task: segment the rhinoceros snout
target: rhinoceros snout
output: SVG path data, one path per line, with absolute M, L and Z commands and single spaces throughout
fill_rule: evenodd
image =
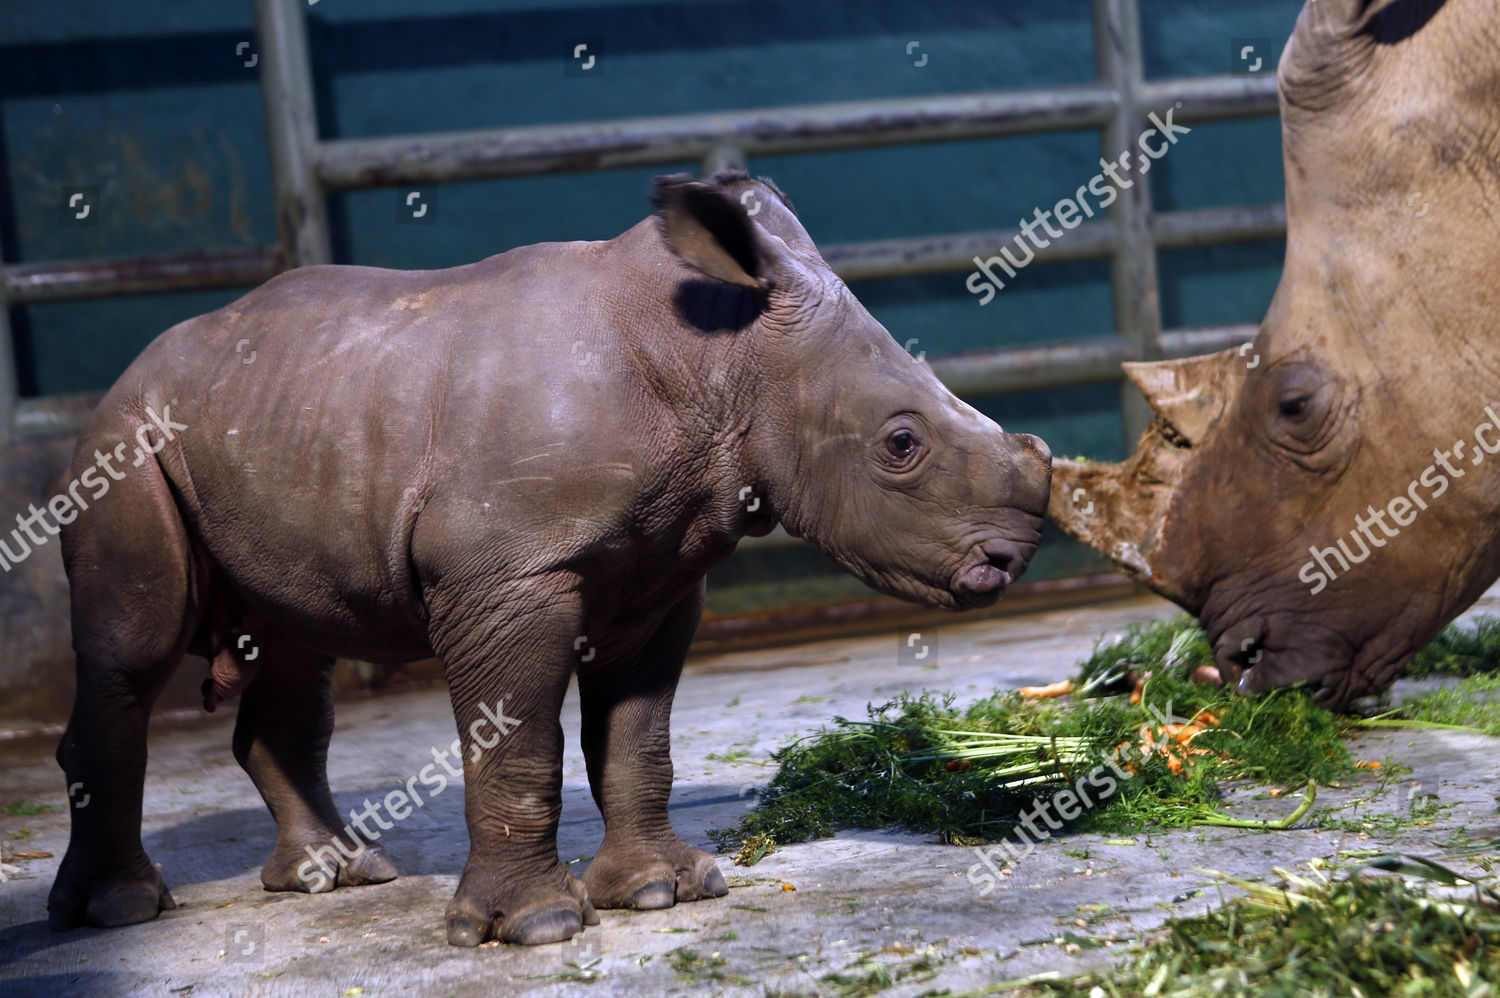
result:
M 1002 466 L 1011 469 L 1007 475 L 1005 504 L 1038 517 L 1046 514 L 1049 497 L 1052 472 L 1052 453 L 1046 442 L 1033 434 L 1007 434 L 1007 451 Z

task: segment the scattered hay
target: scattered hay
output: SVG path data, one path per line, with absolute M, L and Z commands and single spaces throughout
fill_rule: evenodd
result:
M 1309 996 L 1449 996 L 1468 998 L 1493 995 L 1500 986 L 1500 906 L 1491 892 L 1477 887 L 1453 896 L 1433 896 L 1426 887 L 1370 871 L 1389 871 L 1457 887 L 1473 886 L 1452 870 L 1421 858 L 1388 853 L 1336 880 L 1322 860 L 1311 861 L 1308 874 L 1274 869 L 1281 883 L 1269 886 L 1202 870 L 1221 885 L 1245 890 L 1245 895 L 1199 917 L 1169 920 L 1132 958 L 1105 974 L 1008 982 L 1003 989 L 1009 994 L 1105 998 L 1146 995 L 1173 998 L 1220 995 L 1236 998 L 1303 998 Z

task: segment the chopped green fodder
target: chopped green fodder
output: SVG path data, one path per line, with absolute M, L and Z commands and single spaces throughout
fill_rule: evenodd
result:
M 1116 640 L 1098 643 L 1091 656 L 1080 665 L 1080 674 L 1075 686 L 1084 695 L 1101 695 L 1130 690 L 1130 673 L 1168 673 L 1179 678 L 1187 678 L 1195 667 L 1214 664 L 1214 655 L 1205 635 L 1194 619 L 1184 614 L 1168 620 L 1130 624 Z
M 1397 712 L 1402 719 L 1430 724 L 1471 728 L 1486 734 L 1500 736 L 1500 675 L 1475 674 L 1459 682 L 1452 687 L 1433 691 L 1406 701 Z
M 1336 880 L 1315 868 L 1310 875 L 1277 870 L 1285 886 L 1254 883 L 1213 873 L 1220 882 L 1245 889 L 1246 895 L 1202 916 L 1169 921 L 1125 963 L 1106 972 L 1061 979 L 1033 978 L 988 988 L 975 994 L 1043 995 L 1184 998 L 1208 995 L 1283 998 L 1314 996 L 1447 996 L 1469 998 L 1500 993 L 1500 916 L 1492 894 L 1477 888 L 1441 898 L 1402 879 L 1356 873 Z M 1466 884 L 1447 869 L 1426 861 L 1390 853 L 1370 865 L 1448 884 Z
M 1178 621 L 1131 628 L 1122 642 L 1098 650 L 1084 667 L 1085 675 L 1107 675 L 1126 663 L 1153 671 L 1138 705 L 1121 695 L 1055 701 L 1026 699 L 1014 691 L 1001 692 L 958 711 L 951 695 L 925 693 L 870 707 L 866 721 L 836 717 L 831 725 L 776 752 L 776 776 L 757 794 L 759 806 L 735 827 L 710 832 L 722 849 L 739 849 L 737 860 L 752 865 L 777 845 L 833 835 L 838 829 L 901 826 L 958 845 L 1000 840 L 1011 834 L 1023 812 L 1114 759 L 1131 778 L 1100 780 L 1095 805 L 1072 825 L 1079 830 L 1126 833 L 1150 825 L 1169 827 L 1234 823 L 1218 807 L 1220 781 L 1247 780 L 1293 787 L 1337 781 L 1353 772 L 1353 762 L 1340 741 L 1338 719 L 1298 692 L 1277 692 L 1252 700 L 1186 679 L 1202 633 Z M 1219 719 L 1194 739 L 1175 767 L 1171 757 L 1142 749 L 1141 727 L 1185 722 L 1205 711 Z
M 1406 668 L 1406 674 L 1415 677 L 1434 675 L 1454 675 L 1465 676 L 1500 671 L 1500 618 L 1490 615 L 1477 615 L 1471 626 L 1449 625 L 1426 647 L 1416 654 Z
M 1428 675 L 1439 671 L 1475 673 L 1451 689 L 1429 693 L 1375 719 L 1337 716 L 1319 707 L 1298 690 L 1276 691 L 1252 699 L 1190 680 L 1193 669 L 1213 662 L 1212 650 L 1193 618 L 1183 615 L 1169 620 L 1132 624 L 1113 640 L 1100 642 L 1080 667 L 1071 699 L 1035 701 L 1006 690 L 958 711 L 950 694 L 925 693 L 870 707 L 866 721 L 836 717 L 831 725 L 776 752 L 777 774 L 758 795 L 758 807 L 735 827 L 710 832 L 722 849 L 737 849 L 737 861 L 751 866 L 778 845 L 833 835 L 839 828 L 905 827 L 959 845 L 1009 837 L 1023 813 L 1113 758 L 1130 773 L 1107 798 L 1092 793 L 1093 806 L 1071 825 L 1075 830 L 1112 833 L 1206 824 L 1272 828 L 1282 825 L 1232 820 L 1219 808 L 1221 782 L 1246 781 L 1286 788 L 1335 782 L 1351 775 L 1355 766 L 1340 736 L 1360 727 L 1454 727 L 1500 736 L 1500 675 L 1483 674 L 1500 660 L 1500 618 L 1481 617 L 1471 629 L 1449 627 L 1417 657 Z M 1197 720 L 1205 710 L 1218 721 L 1169 754 L 1143 748 L 1142 728 L 1149 725 L 1160 743 L 1160 726 Z M 1140 704 L 1130 704 L 1126 695 L 1142 680 Z

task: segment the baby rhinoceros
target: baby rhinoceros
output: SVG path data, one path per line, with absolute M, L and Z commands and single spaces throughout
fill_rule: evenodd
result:
M 1009 434 L 951 394 L 893 340 L 828 266 L 775 185 L 726 171 L 703 183 L 681 175 L 656 180 L 656 213 L 610 241 L 530 245 L 466 266 L 420 273 L 327 265 L 289 271 L 220 310 L 168 329 L 128 368 L 92 417 L 75 454 L 75 508 L 61 538 L 71 587 L 78 691 L 57 757 L 77 795 L 70 843 L 48 901 L 52 928 L 139 923 L 175 905 L 140 841 L 148 710 L 186 652 L 212 660 L 205 704 L 240 695 L 232 749 L 274 816 L 279 838 L 261 876 L 267 890 L 312 891 L 392 880 L 397 871 L 373 835 L 351 830 L 334 806 L 326 778 L 334 655 L 391 663 L 435 656 L 443 662 L 458 729 L 471 853 L 446 917 L 451 944 L 559 942 L 598 922 L 595 907 L 659 908 L 727 893 L 714 858 L 677 838 L 668 819 L 670 704 L 703 604 L 704 574 L 746 535 L 763 535 L 779 522 L 881 592 L 954 611 L 991 604 L 1033 555 L 1048 493 L 1051 455 L 1038 438 Z M 605 822 L 604 840 L 580 881 L 560 863 L 555 842 L 561 802 L 561 703 L 576 672 L 589 783 Z

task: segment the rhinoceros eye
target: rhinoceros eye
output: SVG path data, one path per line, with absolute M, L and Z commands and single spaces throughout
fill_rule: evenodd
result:
M 1356 437 L 1345 429 L 1349 424 L 1344 385 L 1338 375 L 1323 367 L 1317 360 L 1292 357 L 1268 367 L 1262 386 L 1267 433 L 1271 442 L 1308 470 L 1319 471 L 1333 467 L 1349 455 L 1349 446 Z
M 1296 418 L 1302 416 L 1307 410 L 1311 400 L 1310 396 L 1301 395 L 1282 399 L 1277 406 L 1282 416 L 1289 418 Z
M 872 442 L 870 454 L 885 472 L 904 476 L 915 471 L 925 460 L 930 450 L 925 441 L 924 425 L 919 417 L 911 413 L 898 413 L 887 421 Z
M 891 434 L 886 441 L 886 449 L 891 456 L 899 461 L 903 461 L 909 458 L 917 450 L 918 440 L 910 430 L 902 429 Z

